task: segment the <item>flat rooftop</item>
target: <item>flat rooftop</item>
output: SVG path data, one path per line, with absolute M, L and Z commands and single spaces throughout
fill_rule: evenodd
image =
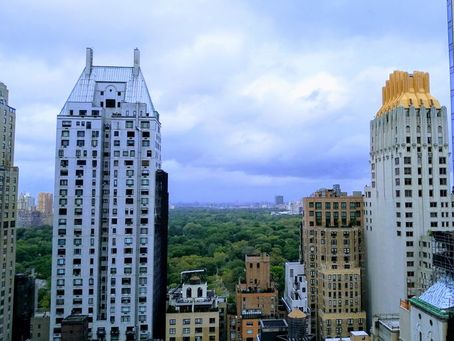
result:
M 383 325 L 390 330 L 395 331 L 400 330 L 400 323 L 399 318 L 386 318 L 384 319 L 379 319 L 378 321 Z
M 264 328 L 287 328 L 288 326 L 285 320 L 283 319 L 269 319 L 265 320 L 260 320 L 261 327 Z

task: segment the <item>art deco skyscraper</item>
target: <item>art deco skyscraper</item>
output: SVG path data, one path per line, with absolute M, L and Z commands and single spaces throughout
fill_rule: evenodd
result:
M 4 83 L 0 83 L 0 141 L 2 147 L 0 151 L 0 340 L 11 341 L 12 324 L 13 302 L 15 267 L 15 233 L 17 191 L 18 179 L 18 168 L 13 166 L 14 160 L 15 115 L 16 115 L 15 109 L 8 105 L 8 90 Z
M 61 321 L 70 315 L 88 315 L 89 329 L 93 339 L 106 340 L 139 340 L 164 339 L 166 279 L 167 230 L 168 199 L 167 190 L 167 174 L 161 170 L 161 144 L 159 115 L 153 105 L 139 65 L 139 50 L 134 50 L 134 67 L 92 66 L 93 52 L 87 48 L 86 66 L 57 119 L 57 134 L 53 242 L 51 332 L 54 340 L 61 340 Z
M 449 168 L 449 139 L 446 109 L 430 94 L 429 74 L 420 72 L 409 73 L 396 71 L 390 77 L 383 89 L 383 104 L 370 125 L 370 150 L 371 186 L 367 188 L 365 201 L 367 266 L 370 316 L 385 313 L 398 313 L 400 300 L 419 294 L 428 287 L 432 278 L 432 265 L 430 239 L 431 231 L 445 231 L 454 229 L 452 225 Z

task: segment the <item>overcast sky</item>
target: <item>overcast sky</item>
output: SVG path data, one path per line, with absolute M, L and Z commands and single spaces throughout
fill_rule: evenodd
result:
M 369 182 L 368 154 L 369 150 L 369 123 L 381 104 L 381 87 L 394 69 L 409 71 L 418 70 L 431 72 L 431 93 L 449 108 L 449 84 L 446 9 L 445 0 L 301 0 L 287 1 L 247 0 L 135 1 L 52 0 L 30 1 L 17 0 L 1 2 L 0 79 L 10 89 L 10 105 L 17 109 L 15 164 L 20 167 L 20 191 L 35 194 L 41 191 L 53 192 L 56 117 L 84 67 L 86 46 L 94 48 L 94 65 L 132 65 L 134 47 L 141 49 L 141 66 L 156 109 L 160 112 L 162 125 L 163 168 L 169 173 L 171 202 L 213 201 L 272 201 L 275 194 L 283 194 L 286 200 L 294 200 L 308 195 L 316 189 L 338 183 L 347 191 L 360 190 Z

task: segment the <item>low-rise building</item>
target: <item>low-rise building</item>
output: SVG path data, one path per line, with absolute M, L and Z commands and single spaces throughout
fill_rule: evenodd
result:
M 297 308 L 302 311 L 306 313 L 308 312 L 307 284 L 306 277 L 304 271 L 304 264 L 301 262 L 285 262 L 285 288 L 284 293 L 283 302 L 288 313 Z
M 385 341 L 399 341 L 400 331 L 400 319 L 399 315 L 395 314 L 384 314 L 378 315 L 372 317 L 371 339 L 374 341 L 376 340 Z
M 205 270 L 193 270 L 181 272 L 181 282 L 180 286 L 169 291 L 169 297 L 168 308 L 166 316 L 166 341 L 200 341 L 204 340 L 211 341 L 219 341 L 220 331 L 220 319 L 219 302 L 224 303 L 224 299 L 218 299 L 213 290 L 208 290 Z
M 31 341 L 49 341 L 49 337 L 50 317 L 49 312 L 43 312 L 39 313 L 36 313 L 31 319 L 30 333 L 30 337 Z
M 236 340 L 252 341 L 256 339 L 259 332 L 259 327 L 260 319 L 271 319 L 277 317 L 278 305 L 278 292 L 271 280 L 270 273 L 270 257 L 266 254 L 259 255 L 246 255 L 245 260 L 246 276 L 246 280 L 238 284 L 236 290 L 237 318 Z

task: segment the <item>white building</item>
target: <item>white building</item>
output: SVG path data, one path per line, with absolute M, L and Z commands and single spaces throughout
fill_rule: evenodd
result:
M 223 299 L 219 300 L 214 291 L 208 289 L 205 270 L 191 270 L 181 272 L 181 277 L 182 281 L 179 287 L 171 289 L 168 294 L 169 299 L 166 317 L 166 341 L 173 341 L 183 340 L 187 338 L 198 341 L 205 340 L 220 341 L 221 317 L 225 320 L 225 314 L 226 304 Z M 224 313 L 220 314 L 220 301 L 224 309 Z
M 285 287 L 283 301 L 285 305 L 286 309 L 288 313 L 297 308 L 307 314 L 308 313 L 307 282 L 306 277 L 304 271 L 304 264 L 299 262 L 285 262 Z
M 19 210 L 23 210 L 29 212 L 35 209 L 35 198 L 28 193 L 21 193 L 18 195 L 17 204 L 17 209 Z
M 446 278 L 438 281 L 434 284 L 419 297 L 414 297 L 410 299 L 406 305 L 402 305 L 400 319 L 400 340 L 405 341 L 432 340 L 451 340 L 454 330 L 454 283 L 452 279 Z
M 93 52 L 87 48 L 86 66 L 57 119 L 54 219 L 53 231 L 51 327 L 50 332 L 52 340 L 61 340 L 61 320 L 69 315 L 88 315 L 91 339 L 118 340 L 165 338 L 160 333 L 164 330 L 166 267 L 167 243 L 167 213 L 168 205 L 166 172 L 161 171 L 161 144 L 159 114 L 155 110 L 139 65 L 139 50 L 134 50 L 134 67 L 92 66 Z
M 400 299 L 420 294 L 429 284 L 432 276 L 430 249 L 428 245 L 428 235 L 433 231 L 441 231 L 452 230 L 449 170 L 449 139 L 446 109 L 429 93 L 429 74 L 418 72 L 411 74 L 396 71 L 392 74 L 383 89 L 383 105 L 370 125 L 370 152 L 371 186 L 366 188 L 365 209 L 365 226 L 366 250 L 369 302 L 368 318 L 384 313 L 399 314 Z

